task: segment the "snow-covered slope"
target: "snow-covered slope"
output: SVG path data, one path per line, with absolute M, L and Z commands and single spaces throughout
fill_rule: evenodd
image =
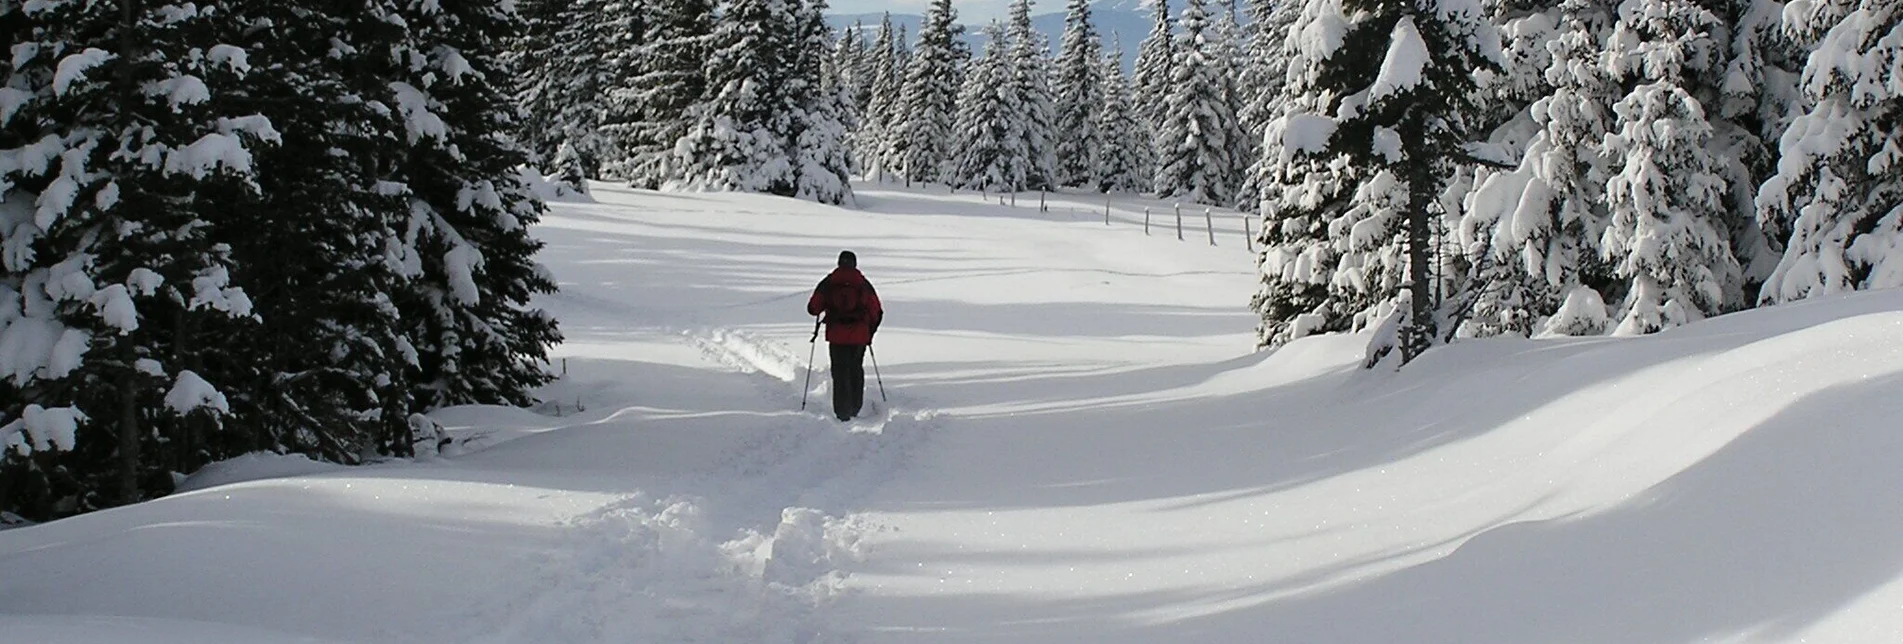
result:
M 225 464 L 171 498 L 0 534 L 0 641 L 58 641 L 791 642 L 1879 642 L 1903 640 L 1903 426 L 1903 292 L 1877 292 L 1741 314 L 1646 338 L 1466 342 L 1438 349 L 1404 371 L 1358 369 L 1362 338 L 1307 338 L 1270 355 L 1252 354 L 1251 265 L 1236 216 L 1217 213 L 1213 248 L 1195 211 L 1180 243 L 1165 204 L 1118 199 L 1107 227 L 1101 200 L 1065 196 L 1043 214 L 1021 195 L 1017 209 L 970 195 L 862 188 L 860 212 L 757 196 L 636 193 L 598 185 L 595 203 L 559 203 L 539 231 L 564 292 L 543 302 L 564 321 L 563 378 L 537 410 L 460 407 L 436 415 L 462 439 L 441 458 L 347 469 L 266 457 Z M 804 413 L 800 409 L 811 329 L 804 298 L 841 248 L 853 248 L 891 310 L 875 354 L 889 402 L 868 382 L 874 413 L 850 425 L 830 422 L 823 350 Z M 1147 237 L 1139 224 L 1147 204 L 1160 225 Z

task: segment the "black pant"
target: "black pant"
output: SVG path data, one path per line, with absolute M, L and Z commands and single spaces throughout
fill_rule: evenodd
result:
M 829 344 L 831 367 L 834 389 L 833 394 L 835 415 L 843 419 L 849 419 L 858 415 L 863 405 L 864 383 L 864 358 L 868 349 L 868 345 L 846 344 Z

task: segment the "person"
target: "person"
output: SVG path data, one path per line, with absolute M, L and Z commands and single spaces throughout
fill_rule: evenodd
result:
M 862 409 L 864 390 L 864 357 L 883 319 L 883 308 L 874 288 L 857 267 L 856 254 L 848 250 L 840 252 L 836 269 L 818 283 L 807 305 L 808 315 L 823 316 L 831 363 L 834 411 L 839 420 L 847 421 L 857 416 Z

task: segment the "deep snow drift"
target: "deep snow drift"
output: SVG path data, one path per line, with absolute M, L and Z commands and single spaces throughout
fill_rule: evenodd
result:
M 1252 354 L 1251 264 L 1235 214 L 1216 212 L 1213 248 L 1200 210 L 1186 211 L 1184 242 L 1166 204 L 1119 198 L 1105 226 L 1102 200 L 1060 196 L 1047 214 L 1021 194 L 1016 208 L 970 194 L 861 188 L 859 212 L 759 196 L 656 194 L 596 186 L 597 203 L 559 203 L 538 231 L 564 292 L 542 301 L 565 325 L 558 381 L 537 410 L 465 407 L 436 414 L 459 438 L 441 457 L 344 469 L 283 457 L 247 457 L 206 471 L 168 499 L 0 533 L 0 641 L 779 642 L 1464 642 L 1903 641 L 1903 431 L 1903 292 L 1877 292 L 1733 315 L 1643 339 L 1470 340 L 1437 349 L 1403 371 L 1358 369 L 1365 338 L 1312 337 L 1268 355 Z M 804 298 L 841 248 L 853 248 L 891 311 L 875 353 L 889 402 L 868 382 L 869 417 L 846 425 L 828 420 L 825 351 L 801 412 L 809 333 Z M 1151 236 L 1141 232 L 1144 206 L 1156 214 Z

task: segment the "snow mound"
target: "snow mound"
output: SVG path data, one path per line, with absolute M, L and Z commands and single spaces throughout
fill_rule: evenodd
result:
M 176 489 L 180 493 L 211 488 L 240 482 L 311 475 L 344 470 L 344 466 L 316 461 L 302 454 L 279 454 L 267 452 L 254 452 L 231 459 L 209 464 L 181 480 Z

